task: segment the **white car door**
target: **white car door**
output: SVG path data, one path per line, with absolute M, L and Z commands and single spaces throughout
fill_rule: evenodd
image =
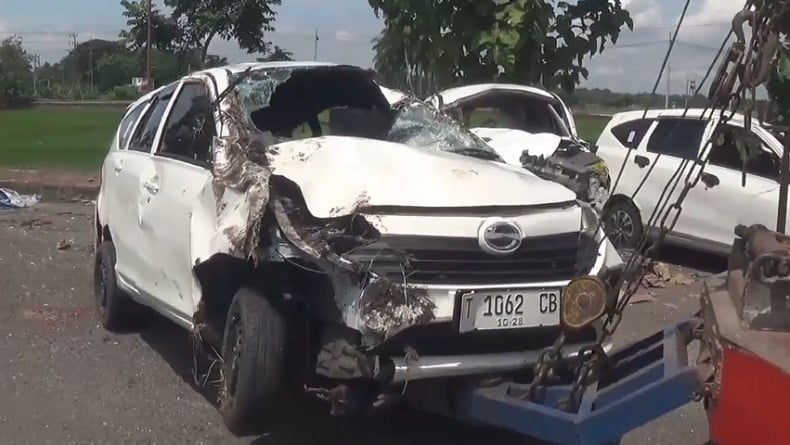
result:
M 150 260 L 151 254 L 148 247 L 140 243 L 143 233 L 146 229 L 141 222 L 141 204 L 145 197 L 143 179 L 155 169 L 151 153 L 156 133 L 162 116 L 176 86 L 172 85 L 155 94 L 146 105 L 125 150 L 119 151 L 117 156 L 112 156 L 107 160 L 113 180 L 107 182 L 113 184 L 107 189 L 108 195 L 105 200 L 111 207 L 109 224 L 117 255 L 116 270 L 122 283 L 136 293 L 151 287 L 146 284 L 150 277 Z
M 190 247 L 190 226 L 193 210 L 199 201 L 198 196 L 211 179 L 210 162 L 212 141 L 217 132 L 214 116 L 201 110 L 207 110 L 212 97 L 208 85 L 201 79 L 186 79 L 180 84 L 157 137 L 154 154 L 154 169 L 142 180 L 151 186 L 145 189 L 146 199 L 142 207 L 142 217 L 143 225 L 152 229 L 144 231 L 145 244 L 151 246 L 155 254 L 150 260 L 155 269 L 151 272 L 159 299 L 178 315 L 190 319 L 197 306 L 193 298 L 196 284 L 193 277 Z
M 698 226 L 691 235 L 711 245 L 711 247 L 723 253 L 728 252 L 734 238 L 734 227 L 738 224 L 763 224 L 770 228 L 775 228 L 778 200 L 779 156 L 779 142 L 757 127 L 750 131 L 739 125 L 727 124 L 721 138 L 712 144 L 705 172 L 714 177 L 719 184 L 710 188 L 702 182 L 695 187 L 689 195 L 690 201 L 696 206 L 702 206 L 702 211 L 708 212 L 707 224 Z M 761 150 L 759 156 L 746 162 L 745 185 L 742 171 L 743 165 L 737 147 L 738 143 L 746 143 Z
M 686 178 L 694 166 L 704 140 L 706 141 L 712 127 L 709 121 L 697 118 L 667 117 L 659 117 L 642 143 L 640 149 L 641 153 L 634 155 L 634 163 L 642 167 L 643 172 L 639 178 L 639 183 L 633 191 L 637 196 L 636 200 L 642 207 L 643 224 L 647 225 L 650 218 L 655 214 L 653 221 L 656 228 L 660 228 L 663 221 L 667 226 L 671 225 L 678 211 L 672 210 L 667 219 L 663 220 L 669 209 L 677 200 L 684 186 Z M 673 236 L 684 237 L 693 232 L 701 225 L 707 224 L 711 218 L 706 206 L 693 203 L 687 197 L 682 204 L 682 208 L 672 231 Z M 654 164 L 653 170 L 647 178 L 642 180 Z M 679 172 L 685 165 L 685 169 Z

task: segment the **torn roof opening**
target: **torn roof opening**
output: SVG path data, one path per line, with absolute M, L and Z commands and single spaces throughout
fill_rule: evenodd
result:
M 263 77 L 252 76 L 241 89 L 242 95 L 252 96 L 256 95 L 265 97 L 247 97 L 244 101 L 253 122 L 260 131 L 269 131 L 276 136 L 291 137 L 296 128 L 308 122 L 314 137 L 322 135 L 318 115 L 328 109 L 339 107 L 370 111 L 382 121 L 391 117 L 390 103 L 374 80 L 375 72 L 353 66 L 339 65 L 337 66 L 319 66 L 291 69 L 285 77 L 279 70 L 276 75 Z
M 382 89 L 374 80 L 375 71 L 347 65 L 316 66 L 264 69 L 253 71 L 238 87 L 242 102 L 256 129 L 263 132 L 270 132 L 276 137 L 290 139 L 295 137 L 295 131 L 307 123 L 312 137 L 328 134 L 335 136 L 349 136 L 394 142 L 416 147 L 465 155 L 488 160 L 501 161 L 500 157 L 484 141 L 443 113 L 412 97 L 402 96 L 392 105 L 391 98 L 396 97 L 391 90 Z M 329 109 L 328 117 L 321 114 Z

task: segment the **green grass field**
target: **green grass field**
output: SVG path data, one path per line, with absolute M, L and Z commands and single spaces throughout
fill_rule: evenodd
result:
M 63 169 L 81 171 L 92 171 L 98 168 L 110 144 L 123 111 L 121 108 L 55 107 L 13 111 L 0 111 L 0 167 L 36 168 L 52 170 Z M 606 123 L 606 119 L 592 116 L 577 116 L 577 125 L 581 138 L 594 141 Z
M 100 165 L 103 157 L 109 147 L 123 110 L 118 108 L 68 108 L 55 107 L 8 111 L 0 111 L 0 166 L 11 167 L 81 170 L 96 170 Z

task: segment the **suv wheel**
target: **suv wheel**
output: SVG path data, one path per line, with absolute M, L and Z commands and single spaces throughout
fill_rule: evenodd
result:
M 223 380 L 220 392 L 220 411 L 227 428 L 237 436 L 254 434 L 271 425 L 273 419 L 284 411 L 283 398 L 287 386 L 286 379 L 287 355 L 286 351 L 288 326 L 286 317 L 261 293 L 250 288 L 241 288 L 235 295 L 228 311 L 222 347 L 223 367 Z
M 115 273 L 116 255 L 114 246 L 111 241 L 103 241 L 97 248 L 95 256 L 94 273 L 94 281 L 95 303 L 100 322 L 104 328 L 110 331 L 119 331 L 138 328 L 143 320 L 144 307 L 134 301 L 122 290 L 118 287 Z
M 604 212 L 604 224 L 606 233 L 615 248 L 619 250 L 629 250 L 637 248 L 643 233 L 643 228 L 640 215 L 636 208 L 632 203 L 625 201 L 620 201 L 613 204 L 606 208 Z

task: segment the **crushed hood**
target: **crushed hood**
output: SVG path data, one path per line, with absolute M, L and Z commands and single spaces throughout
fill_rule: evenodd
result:
M 557 135 L 549 133 L 532 133 L 520 130 L 503 128 L 496 128 L 480 127 L 470 129 L 473 133 L 485 140 L 488 145 L 492 148 L 510 165 L 519 166 L 523 165 L 520 159 L 525 149 L 531 156 L 538 156 L 549 157 L 556 151 L 562 138 Z
M 336 217 L 353 213 L 363 207 L 469 208 L 474 207 L 547 205 L 575 200 L 575 194 L 563 186 L 538 177 L 530 172 L 503 164 L 445 152 L 383 141 L 351 137 L 328 136 L 306 140 L 285 142 L 270 148 L 272 174 L 285 177 L 299 186 L 310 213 L 317 218 Z

